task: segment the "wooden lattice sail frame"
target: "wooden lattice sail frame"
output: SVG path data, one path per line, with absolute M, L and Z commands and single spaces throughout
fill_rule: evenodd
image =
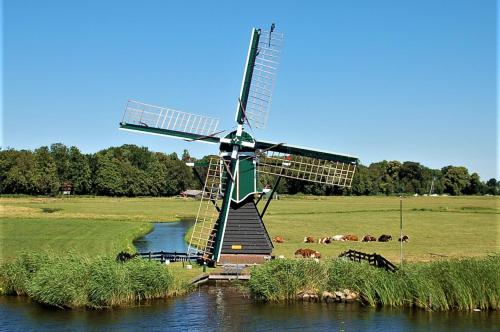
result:
M 346 162 L 326 160 L 305 156 L 287 154 L 282 152 L 267 151 L 258 155 L 258 169 L 259 173 L 269 174 L 288 178 L 329 185 L 333 185 L 341 187 L 351 187 L 353 177 L 357 166 L 355 162 L 348 163 Z

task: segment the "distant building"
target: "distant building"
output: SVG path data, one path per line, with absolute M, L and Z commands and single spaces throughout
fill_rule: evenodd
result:
M 68 181 L 64 181 L 61 187 L 61 191 L 63 195 L 69 195 L 73 192 L 72 183 Z
M 203 195 L 203 191 L 201 190 L 187 190 L 180 193 L 181 198 L 182 197 L 187 198 L 201 199 Z

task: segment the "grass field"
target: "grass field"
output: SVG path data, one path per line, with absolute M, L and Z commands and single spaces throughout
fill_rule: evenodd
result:
M 390 260 L 399 261 L 399 197 L 326 197 L 320 198 L 310 197 L 299 199 L 289 199 L 273 202 L 265 219 L 266 226 L 271 236 L 281 235 L 286 239 L 284 244 L 275 244 L 274 254 L 290 257 L 298 247 L 317 249 L 325 256 L 336 256 L 344 250 L 353 249 L 370 253 L 376 252 L 385 256 Z M 403 233 L 410 237 L 410 242 L 404 244 L 404 258 L 410 261 L 425 261 L 438 257 L 430 254 L 443 255 L 449 257 L 478 256 L 499 251 L 500 210 L 498 197 L 408 197 L 403 199 Z M 360 237 L 366 234 L 377 236 L 384 234 L 391 234 L 395 240 L 387 243 L 337 242 L 330 244 L 308 244 L 302 243 L 304 236 L 331 236 L 337 234 L 355 234 Z
M 72 197 L 54 198 L 32 197 L 1 197 L 0 201 L 2 218 L 0 222 L 0 261 L 13 258 L 23 251 L 49 249 L 56 252 L 63 252 L 72 251 L 89 256 L 110 254 L 114 255 L 121 250 L 133 250 L 132 243 L 133 239 L 146 233 L 152 228 L 151 221 L 161 221 L 168 222 L 186 218 L 192 218 L 198 202 L 164 198 L 157 199 L 151 198 L 139 198 L 129 199 L 101 197 Z
M 152 221 L 170 221 L 195 217 L 198 201 L 169 198 L 128 198 L 82 197 L 46 198 L 28 197 L 1 197 L 0 201 L 2 212 L 0 224 L 0 254 L 2 260 L 14 257 L 23 250 L 50 249 L 63 252 L 69 250 L 89 254 L 114 254 L 120 250 L 131 248 L 133 238 L 148 231 Z M 267 228 L 271 236 L 282 235 L 286 243 L 275 245 L 274 254 L 291 257 L 297 248 L 314 248 L 326 256 L 336 256 L 346 249 L 355 249 L 369 253 L 377 252 L 397 262 L 399 255 L 399 244 L 397 240 L 387 243 L 336 242 L 328 245 L 302 243 L 304 236 L 318 237 L 339 234 L 373 235 L 390 234 L 396 238 L 399 233 L 399 197 L 303 197 L 295 196 L 272 202 L 264 219 Z M 499 251 L 500 199 L 495 197 L 408 197 L 403 199 L 404 213 L 404 233 L 410 237 L 410 242 L 404 245 L 404 257 L 409 261 L 431 260 L 435 254 L 453 257 L 485 255 Z

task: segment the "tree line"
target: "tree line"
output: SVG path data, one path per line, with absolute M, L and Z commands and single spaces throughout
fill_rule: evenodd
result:
M 111 147 L 92 154 L 84 154 L 75 146 L 68 147 L 57 142 L 49 147 L 43 146 L 32 151 L 10 149 L 0 150 L 0 194 L 56 195 L 66 190 L 79 195 L 134 196 L 174 196 L 187 189 L 200 189 L 201 185 L 185 162 L 192 159 L 186 149 L 180 158 L 176 153 L 168 154 L 151 151 L 147 148 L 134 145 L 125 145 L 118 147 Z M 290 179 L 282 179 L 277 192 L 289 194 L 336 195 L 387 195 L 404 194 L 495 195 L 500 194 L 500 182 L 493 178 L 483 183 L 477 173 L 470 174 L 466 167 L 448 166 L 441 169 L 430 169 L 417 162 L 381 161 L 367 166 L 359 165 L 355 174 L 351 188 L 340 188 Z M 275 178 L 262 174 L 259 179 L 262 186 L 274 184 Z M 201 159 L 207 161 L 211 156 L 206 156 Z

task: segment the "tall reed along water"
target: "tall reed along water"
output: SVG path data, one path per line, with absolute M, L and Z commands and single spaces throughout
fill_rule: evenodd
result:
M 152 301 L 142 306 L 99 311 L 82 309 L 66 310 L 53 309 L 32 303 L 25 297 L 0 297 L 0 320 L 4 331 L 53 331 L 58 330 L 71 331 L 82 330 L 105 331 L 136 331 L 140 329 L 156 331 L 213 331 L 217 330 L 238 331 L 261 331 L 290 329 L 304 331 L 387 331 L 391 330 L 408 331 L 474 331 L 491 331 L 498 327 L 500 311 L 463 311 L 429 312 L 421 309 L 379 308 L 364 307 L 356 303 L 348 304 L 328 304 L 295 302 L 291 303 L 266 303 L 256 302 L 243 297 L 234 287 L 216 286 L 204 286 L 186 296 Z

